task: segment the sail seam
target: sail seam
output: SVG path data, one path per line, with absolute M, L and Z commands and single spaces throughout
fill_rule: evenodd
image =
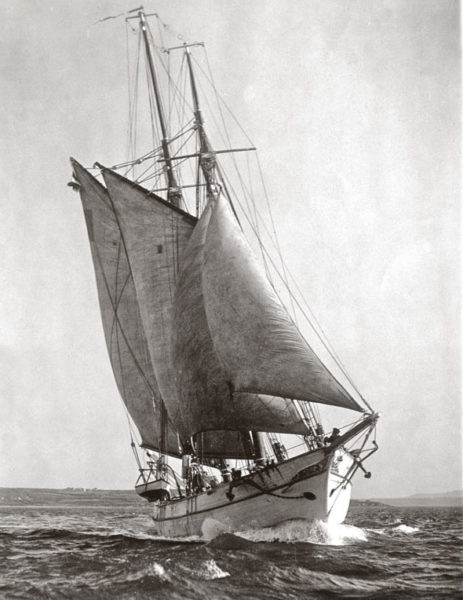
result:
M 143 369 L 136 358 L 132 348 L 128 341 L 116 311 L 114 301 L 110 292 L 109 284 L 108 284 L 105 272 L 102 266 L 101 258 L 97 249 L 96 253 L 103 278 L 108 297 L 109 298 L 114 312 L 115 320 L 116 320 L 124 340 L 131 355 L 135 365 L 139 371 L 142 376 L 145 383 L 150 391 L 154 394 L 156 394 L 145 374 Z

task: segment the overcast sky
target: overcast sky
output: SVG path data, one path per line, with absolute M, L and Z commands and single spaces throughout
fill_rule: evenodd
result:
M 382 415 L 378 433 L 379 451 L 371 461 L 372 480 L 356 480 L 356 497 L 376 497 L 451 490 L 461 487 L 461 448 L 459 242 L 460 45 L 458 3 L 446 0 L 181 0 L 144 1 L 146 12 L 156 12 L 187 40 L 205 41 L 217 84 L 259 150 L 285 257 L 319 321 L 365 396 Z M 131 488 L 136 475 L 124 409 L 113 380 L 101 326 L 92 263 L 79 197 L 65 185 L 70 178 L 69 155 L 90 166 L 96 160 L 108 164 L 124 161 L 128 107 L 123 19 L 95 25 L 96 20 L 137 7 L 131 1 L 18 0 L 0 5 L 3 48 L 1 55 L 2 133 L 1 160 L 0 437 L 1 443 L 0 486 Z

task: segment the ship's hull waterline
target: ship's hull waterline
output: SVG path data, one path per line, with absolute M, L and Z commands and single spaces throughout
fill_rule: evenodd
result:
M 297 456 L 237 481 L 221 484 L 213 490 L 185 498 L 154 505 L 153 520 L 156 534 L 167 537 L 199 536 L 205 539 L 211 539 L 221 533 L 244 531 L 273 526 L 292 519 L 303 519 L 309 521 L 322 520 L 326 522 L 342 523 L 348 511 L 352 486 L 348 480 L 354 461 L 353 457 L 340 448 L 327 453 L 325 448 L 321 449 Z

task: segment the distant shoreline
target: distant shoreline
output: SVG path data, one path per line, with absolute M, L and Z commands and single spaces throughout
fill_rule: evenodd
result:
M 370 502 L 383 504 L 391 506 L 402 507 L 463 507 L 463 490 L 456 490 L 446 493 L 438 493 L 416 494 L 405 497 L 385 497 L 368 500 L 361 499 L 360 502 Z
M 82 504 L 78 503 L 72 504 L 50 504 L 46 503 L 38 504 L 24 504 L 20 503 L 14 504 L 4 504 L 0 503 L 0 511 L 3 509 L 19 508 L 30 509 L 38 509 L 46 507 L 52 509 L 69 509 L 74 508 L 91 509 L 95 509 L 99 508 L 104 509 L 117 509 L 140 508 L 139 504 L 133 507 L 129 505 L 100 504 Z
M 0 488 L 0 508 L 11 508 L 20 507 L 39 508 L 45 506 L 52 508 L 71 508 L 75 507 L 88 508 L 108 507 L 115 508 L 140 508 L 149 506 L 145 500 L 139 497 L 134 490 L 109 490 L 74 488 L 59 489 L 47 488 L 17 488 Z M 351 507 L 373 508 L 382 506 L 407 507 L 463 507 L 463 495 L 459 492 L 452 492 L 448 494 L 427 494 L 398 498 L 358 499 L 351 499 Z
M 420 508 L 433 507 L 437 508 L 442 507 L 463 507 L 463 498 L 431 498 L 427 499 L 421 498 L 383 498 L 372 500 L 352 500 L 351 503 L 356 502 L 361 502 L 363 505 L 368 504 L 372 504 L 399 507 L 415 507 Z
M 113 490 L 79 489 L 69 488 L 63 489 L 41 488 L 0 488 L 0 507 L 10 506 L 15 507 L 37 507 L 44 506 L 60 508 L 71 507 L 93 508 L 100 507 L 123 508 L 138 508 L 146 506 L 146 501 L 139 497 L 134 490 Z

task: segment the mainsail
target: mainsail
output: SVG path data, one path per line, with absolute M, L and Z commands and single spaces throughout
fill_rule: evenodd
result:
M 161 413 L 162 407 L 160 394 L 151 362 L 146 339 L 140 315 L 134 284 L 124 244 L 108 193 L 102 185 L 85 169 L 76 160 L 71 160 L 75 177 L 80 186 L 79 190 L 84 211 L 96 277 L 99 301 L 105 337 L 110 359 L 118 389 L 128 411 L 139 431 L 142 439 L 143 446 L 173 455 L 180 455 L 178 436 L 173 427 L 168 423 L 165 441 L 163 438 Z
M 207 370 L 200 376 L 208 384 L 198 387 L 185 379 L 184 365 L 177 360 L 172 345 L 172 329 L 178 333 L 178 329 L 173 323 L 174 296 L 186 287 L 187 296 L 195 295 L 195 275 L 190 264 L 197 257 L 188 240 L 200 235 L 195 218 L 137 185 L 109 170 L 104 170 L 104 176 L 127 249 L 140 307 L 141 315 L 158 384 L 171 419 L 184 439 L 197 432 L 205 432 L 201 442 L 204 455 L 236 457 L 247 456 L 237 432 L 250 430 L 307 433 L 306 426 L 290 401 L 279 398 L 259 397 L 248 394 L 236 394 L 232 399 L 220 366 L 213 360 L 203 361 L 205 349 L 210 338 L 204 315 L 189 311 L 187 306 L 181 309 L 182 315 L 176 319 L 177 326 L 181 319 L 180 338 L 190 344 L 196 368 Z M 190 406 L 201 407 L 196 419 L 192 419 Z M 197 399 L 192 403 L 188 402 L 191 395 Z M 179 270 L 184 274 L 179 278 Z

